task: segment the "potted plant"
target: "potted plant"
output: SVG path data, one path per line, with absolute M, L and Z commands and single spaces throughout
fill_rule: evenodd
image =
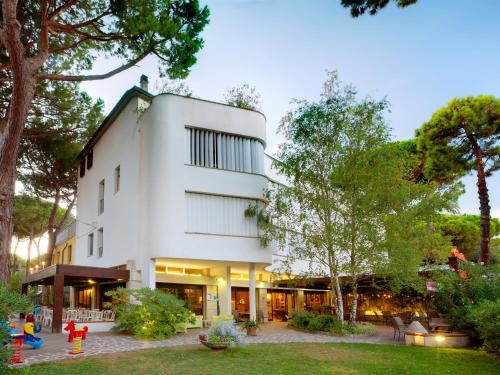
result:
M 243 322 L 243 328 L 245 328 L 248 336 L 256 336 L 257 334 L 257 330 L 259 327 L 259 326 L 256 320 L 247 320 Z
M 206 335 L 199 335 L 200 343 L 214 350 L 224 349 L 243 343 L 245 335 L 240 332 L 238 332 L 231 322 L 223 320 L 219 320 L 213 325 L 209 329 Z

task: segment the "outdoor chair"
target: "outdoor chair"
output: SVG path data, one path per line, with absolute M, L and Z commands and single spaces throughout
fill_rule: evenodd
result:
M 392 313 L 389 311 L 382 311 L 383 320 L 384 324 L 390 325 L 390 324 L 392 317 Z
M 407 325 L 404 324 L 403 320 L 399 317 L 393 317 L 392 320 L 391 319 L 394 331 L 393 341 L 396 337 L 396 333 L 398 333 L 398 342 L 400 339 L 402 333 L 403 335 L 403 339 L 407 329 Z

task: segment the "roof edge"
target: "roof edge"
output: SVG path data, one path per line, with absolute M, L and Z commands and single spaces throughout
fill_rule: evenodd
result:
M 134 86 L 126 91 L 122 96 L 117 103 L 112 109 L 88 141 L 80 153 L 79 153 L 74 162 L 76 164 L 91 148 L 99 139 L 113 122 L 123 109 L 129 102 L 132 98 L 136 97 L 140 97 L 146 100 L 151 100 L 154 96 L 154 95 L 136 86 Z

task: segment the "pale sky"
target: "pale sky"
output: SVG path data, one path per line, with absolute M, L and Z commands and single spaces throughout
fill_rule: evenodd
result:
M 197 55 L 198 60 L 186 82 L 196 96 L 221 102 L 226 89 L 246 82 L 257 88 L 262 100 L 262 109 L 267 118 L 267 152 L 273 154 L 282 138 L 275 133 L 280 120 L 290 107 L 289 103 L 292 98 L 318 99 L 326 70 L 338 70 L 341 80 L 357 87 L 361 95 L 370 95 L 376 98 L 387 97 L 391 104 L 391 113 L 386 117 L 393 130 L 394 139 L 401 140 L 412 137 L 415 130 L 439 108 L 447 104 L 452 97 L 485 94 L 500 96 L 500 0 L 419 0 L 416 5 L 403 9 L 389 6 L 375 17 L 351 18 L 348 10 L 340 6 L 340 0 L 202 0 L 211 10 L 210 23 L 203 33 L 206 47 Z M 85 82 L 82 86 L 92 97 L 104 99 L 108 112 L 126 90 L 137 84 L 141 74 L 149 75 L 151 88 L 158 76 L 155 59 L 147 59 L 138 66 L 105 81 Z M 461 212 L 478 213 L 478 201 L 474 175 L 464 178 L 466 193 L 459 200 Z M 500 173 L 488 179 L 493 216 L 500 217 Z M 94 72 L 104 72 L 115 66 L 114 61 L 101 59 L 95 63 Z

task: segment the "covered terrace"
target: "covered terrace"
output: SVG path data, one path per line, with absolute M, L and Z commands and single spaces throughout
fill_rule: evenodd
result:
M 96 283 L 109 282 L 117 282 L 124 283 L 130 280 L 130 271 L 122 269 L 93 267 L 59 264 L 47 267 L 37 272 L 29 274 L 22 282 L 22 291 L 25 295 L 28 290 L 28 286 L 40 285 L 53 286 L 53 304 L 52 333 L 59 333 L 62 331 L 63 317 L 63 308 L 64 286 L 78 286 L 89 282 L 89 280 Z

